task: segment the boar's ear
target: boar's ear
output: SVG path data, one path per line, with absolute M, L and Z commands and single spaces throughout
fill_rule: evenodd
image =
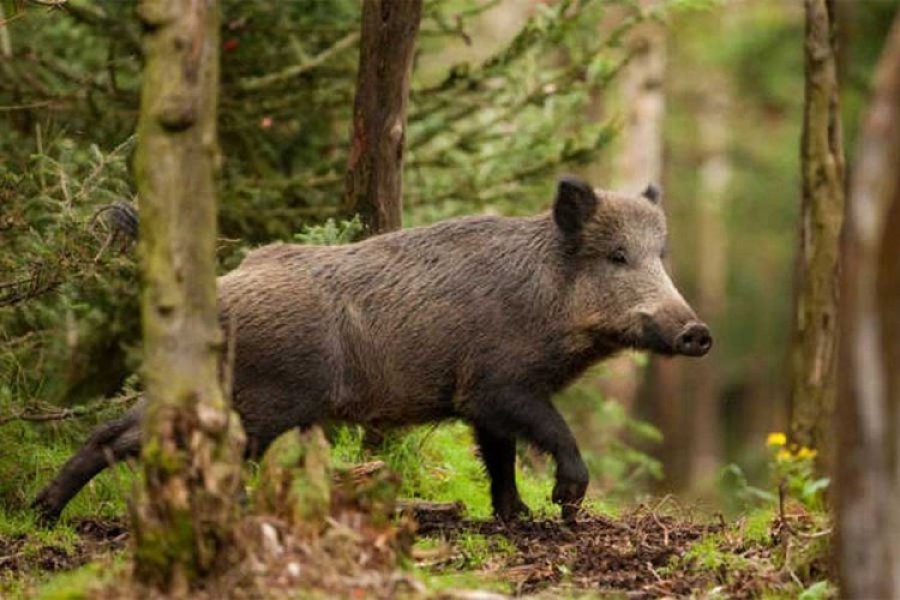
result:
M 642 193 L 642 196 L 649 200 L 654 204 L 659 204 L 661 200 L 662 193 L 658 186 L 650 182 Z
M 584 222 L 592 217 L 596 209 L 598 199 L 592 188 L 584 181 L 573 176 L 562 176 L 559 181 L 553 210 L 554 220 L 561 231 L 568 236 L 573 236 L 579 233 L 582 228 Z

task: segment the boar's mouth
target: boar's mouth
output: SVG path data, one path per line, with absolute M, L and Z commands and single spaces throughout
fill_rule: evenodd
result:
M 650 351 L 660 355 L 672 356 L 677 354 L 674 343 L 675 335 L 668 335 L 662 326 L 650 317 L 646 315 L 643 319 L 640 338 L 634 346 L 638 349 Z

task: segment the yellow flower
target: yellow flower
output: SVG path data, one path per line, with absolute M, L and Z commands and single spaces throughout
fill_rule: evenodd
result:
M 787 441 L 786 434 L 779 432 L 774 432 L 767 435 L 766 445 L 770 447 L 781 447 L 786 445 Z
M 776 455 L 776 460 L 779 462 L 787 462 L 792 459 L 792 455 L 790 451 L 786 449 L 780 449 Z
M 817 451 L 804 446 L 800 448 L 800 449 L 797 453 L 797 458 L 802 460 L 805 459 L 813 459 L 818 455 Z

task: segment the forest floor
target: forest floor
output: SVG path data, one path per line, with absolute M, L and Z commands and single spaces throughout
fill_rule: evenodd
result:
M 570 526 L 559 520 L 559 508 L 550 502 L 553 479 L 549 468 L 526 453 L 517 470 L 519 489 L 534 518 L 504 524 L 491 519 L 489 487 L 469 429 L 459 424 L 409 433 L 389 442 L 379 461 L 365 458 L 358 437 L 337 435 L 329 452 L 332 465 L 330 493 L 314 523 L 296 521 L 292 506 L 309 506 L 311 498 L 266 509 L 263 498 L 283 496 L 267 482 L 284 481 L 266 470 L 279 462 L 277 453 L 262 464 L 248 464 L 245 474 L 249 501 L 225 569 L 196 598 L 427 598 L 489 600 L 508 596 L 538 598 L 796 598 L 814 600 L 836 597 L 828 559 L 831 536 L 829 518 L 820 503 L 802 503 L 791 489 L 820 488 L 816 479 L 804 475 L 801 486 L 759 489 L 732 478 L 727 486 L 739 501 L 724 504 L 717 496 L 698 503 L 675 497 L 620 496 L 592 487 L 578 520 Z M 41 436 L 23 424 L 15 431 L 22 444 L 16 459 L 0 462 L 0 599 L 124 598 L 145 596 L 131 585 L 131 563 L 126 513 L 139 471 L 127 463 L 105 471 L 80 492 L 55 528 L 40 528 L 28 503 L 71 453 L 80 435 Z M 298 485 L 289 489 L 315 489 L 316 485 Z
M 723 518 L 698 519 L 666 498 L 652 506 L 642 505 L 615 517 L 585 511 L 573 525 L 545 518 L 507 523 L 468 519 L 459 510 L 415 511 L 415 544 L 408 545 L 405 558 L 390 551 L 393 540 L 403 537 L 403 523 L 377 529 L 344 519 L 330 520 L 327 530 L 313 539 L 295 534 L 278 519 L 250 517 L 242 525 L 245 531 L 254 531 L 246 545 L 254 550 L 201 597 L 217 598 L 227 588 L 230 597 L 294 597 L 300 589 L 305 597 L 383 598 L 406 597 L 489 599 L 510 595 L 541 598 L 582 597 L 660 598 L 693 596 L 735 598 L 779 597 L 809 600 L 831 596 L 821 521 L 798 508 L 783 515 L 765 513 L 728 523 Z M 51 598 L 122 597 L 121 579 L 111 574 L 126 572 L 127 525 L 123 520 L 81 519 L 70 524 L 77 535 L 67 546 L 26 535 L 0 538 L 0 572 L 11 596 Z

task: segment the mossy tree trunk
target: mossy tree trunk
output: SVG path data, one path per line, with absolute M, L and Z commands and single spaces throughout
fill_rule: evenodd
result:
M 144 26 L 144 65 L 135 170 L 141 209 L 140 232 L 140 261 L 143 280 L 142 319 L 144 342 L 143 375 L 148 403 L 144 424 L 143 467 L 146 482 L 132 510 L 136 576 L 139 580 L 166 592 L 183 593 L 212 570 L 231 533 L 240 475 L 241 434 L 238 419 L 231 413 L 219 377 L 219 359 L 224 340 L 217 320 L 215 270 L 216 211 L 214 177 L 217 159 L 216 108 L 218 79 L 219 9 L 217 0 L 142 0 L 137 10 Z
M 345 208 L 348 214 L 359 214 L 368 235 L 399 229 L 401 225 L 402 172 L 409 88 L 416 38 L 421 18 L 422 0 L 363 0 L 358 80 L 354 105 L 351 145 L 345 183 Z
M 839 245 L 844 209 L 844 163 L 839 105 L 834 0 L 805 0 L 806 24 L 805 57 L 806 85 L 803 133 L 801 143 L 802 189 L 796 294 L 790 360 L 791 442 L 818 449 L 826 463 L 829 450 L 827 446 L 829 417 L 833 413 L 837 386 L 837 355 L 839 275 Z
M 845 234 L 845 256 L 841 305 L 842 317 L 840 398 L 836 409 L 839 452 L 836 452 L 838 513 L 837 553 L 842 598 L 900 598 L 900 476 L 900 358 L 900 235 L 900 134 L 900 16 L 898 12 L 876 73 L 873 96 L 863 123 L 850 193 Z

